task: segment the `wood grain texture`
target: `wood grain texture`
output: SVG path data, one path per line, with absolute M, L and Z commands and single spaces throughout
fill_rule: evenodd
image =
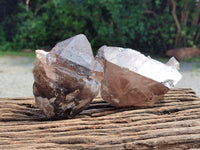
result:
M 185 88 L 175 88 L 168 92 L 154 107 L 144 108 L 130 107 L 132 108 L 115 108 L 100 98 L 95 98 L 88 109 L 84 111 L 73 119 L 63 120 L 47 120 L 40 110 L 34 106 L 34 100 L 32 97 L 28 98 L 0 98 L 0 149 L 83 149 L 163 149 L 193 149 L 200 148 L 200 100 L 191 89 Z

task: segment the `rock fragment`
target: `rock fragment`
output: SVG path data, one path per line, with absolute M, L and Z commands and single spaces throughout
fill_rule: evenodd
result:
M 33 75 L 34 75 L 33 93 L 34 93 L 36 103 L 40 109 L 44 112 L 47 118 L 71 118 L 80 112 L 87 107 L 93 98 L 98 94 L 100 86 L 100 82 L 102 78 L 102 67 L 94 58 L 90 44 L 84 34 L 80 34 L 57 44 L 50 52 L 46 52 L 42 50 L 36 50 L 36 60 L 34 63 Z
M 174 49 L 168 50 L 166 53 L 167 56 L 171 57 L 173 56 L 177 59 L 181 61 L 185 59 L 190 59 L 192 58 L 200 55 L 200 49 L 191 47 L 182 47 L 184 48 Z
M 151 106 L 159 100 L 164 94 L 168 92 L 170 88 L 174 86 L 181 78 L 181 75 L 174 66 L 166 65 L 162 63 L 145 56 L 137 51 L 131 49 L 127 49 L 118 47 L 110 47 L 104 46 L 99 49 L 98 54 L 96 57 L 103 66 L 104 70 L 104 78 L 101 83 L 101 95 L 103 99 L 109 102 L 113 105 L 117 107 L 122 107 L 135 106 L 146 107 Z

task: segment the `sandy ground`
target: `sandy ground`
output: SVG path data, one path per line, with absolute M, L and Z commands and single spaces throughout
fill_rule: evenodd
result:
M 18 57 L 11 57 L 7 56 L 5 57 L 0 57 L 0 97 L 20 97 L 33 96 L 32 91 L 33 78 L 32 71 L 34 58 Z M 200 98 L 200 63 L 181 63 L 181 69 L 180 71 L 183 76 L 182 80 L 178 83 L 176 87 L 189 87 L 193 89 L 197 94 Z
M 33 64 L 32 64 L 34 60 L 33 58 L 19 57 L 0 57 L 0 97 L 18 97 L 33 96 L 32 91 L 33 77 L 32 72 Z
M 178 84 L 177 83 L 176 87 L 188 87 L 192 88 L 196 93 L 198 97 L 199 96 L 200 98 L 200 62 L 198 63 L 181 63 L 180 73 L 182 74 L 182 78 Z

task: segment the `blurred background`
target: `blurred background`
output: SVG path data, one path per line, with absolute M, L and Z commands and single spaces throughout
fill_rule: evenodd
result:
M 35 58 L 34 50 L 39 49 L 50 50 L 56 43 L 81 33 L 85 34 L 91 43 L 94 53 L 103 45 L 126 47 L 138 50 L 163 62 L 167 62 L 168 56 L 174 56 L 181 61 L 181 71 L 183 78 L 177 86 L 184 87 L 190 87 L 194 89 L 200 97 L 200 47 L 200 0 L 0 0 L 0 90 L 0 97 L 9 97 L 32 96 L 32 87 L 33 79 L 31 70 L 33 66 L 32 63 Z M 167 52 L 172 49 L 174 52 Z

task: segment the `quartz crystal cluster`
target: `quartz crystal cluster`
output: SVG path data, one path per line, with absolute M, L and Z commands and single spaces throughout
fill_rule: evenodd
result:
M 99 50 L 96 58 L 94 58 L 90 44 L 85 35 L 80 34 L 59 43 L 49 52 L 46 52 L 42 50 L 36 50 L 36 60 L 34 63 L 33 73 L 34 77 L 33 91 L 35 98 L 36 105 L 43 111 L 47 118 L 71 118 L 88 107 L 93 98 L 95 98 L 99 92 L 104 100 L 117 107 L 139 106 L 142 107 L 152 106 L 156 102 L 172 87 L 181 79 L 181 76 L 177 69 L 180 64 L 172 57 L 167 64 L 164 64 L 155 60 L 145 56 L 139 52 L 131 49 L 116 47 L 112 47 L 102 46 Z
M 35 98 L 36 104 L 44 113 L 48 118 L 71 118 L 87 107 L 90 103 L 93 98 L 97 96 L 100 86 L 100 82 L 102 78 L 102 68 L 100 64 L 95 60 L 90 44 L 85 35 L 80 34 L 57 44 L 50 52 L 46 52 L 42 50 L 36 50 L 36 60 L 34 63 L 34 67 L 33 72 L 34 78 L 33 91 Z

